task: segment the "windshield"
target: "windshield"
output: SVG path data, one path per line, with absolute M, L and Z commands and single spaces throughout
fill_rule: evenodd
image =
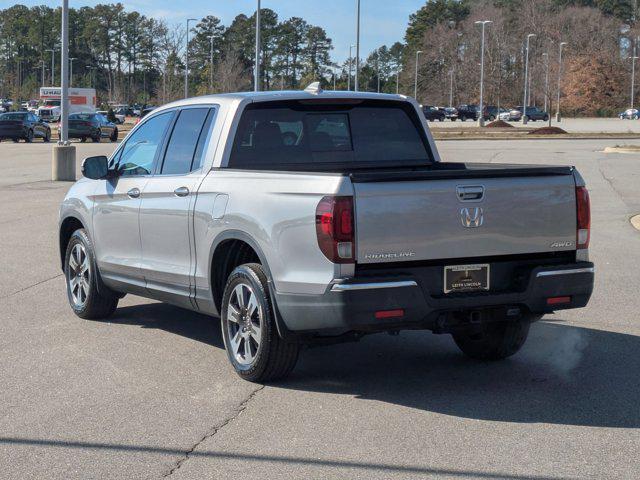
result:
M 414 109 L 410 103 L 374 100 L 349 102 L 341 99 L 338 103 L 300 102 L 268 102 L 249 105 L 243 113 L 239 124 L 229 162 L 230 168 L 273 169 L 284 167 L 323 170 L 322 166 L 337 169 L 361 166 L 382 166 L 391 167 L 431 163 L 432 156 L 422 127 Z
M 0 120 L 8 120 L 21 121 L 25 119 L 27 114 L 25 113 L 3 113 L 5 114 L 0 114 Z

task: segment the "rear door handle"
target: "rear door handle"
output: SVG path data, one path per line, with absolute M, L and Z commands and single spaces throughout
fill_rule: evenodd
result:
M 136 198 L 140 197 L 140 190 L 136 187 L 134 187 L 127 192 L 127 195 L 131 198 Z
M 176 188 L 174 191 L 174 194 L 179 197 L 184 197 L 188 195 L 189 195 L 189 190 L 188 188 L 183 186 L 183 187 Z

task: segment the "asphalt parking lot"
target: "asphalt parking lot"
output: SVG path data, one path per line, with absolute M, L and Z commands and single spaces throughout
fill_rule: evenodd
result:
M 552 120 L 552 126 L 558 126 L 570 133 L 640 133 L 640 120 L 621 120 L 617 118 L 565 118 L 560 123 L 556 122 L 554 117 Z M 477 126 L 477 122 L 469 120 L 463 122 L 459 121 L 453 122 L 447 120 L 442 122 L 429 122 L 430 127 L 438 129 L 443 128 L 449 129 L 472 128 Z M 538 128 L 547 126 L 547 122 L 539 121 L 531 121 L 526 126 L 519 122 L 508 122 L 513 126 L 519 128 Z
M 615 140 L 522 140 L 518 141 L 449 141 L 438 144 L 444 160 L 505 162 L 577 165 L 590 188 L 592 205 L 592 258 L 597 268 L 595 293 L 588 308 L 549 316 L 535 326 L 522 352 L 502 363 L 478 363 L 463 357 L 449 337 L 420 332 L 371 336 L 360 342 L 306 350 L 289 380 L 264 387 L 240 381 L 227 363 L 217 320 L 128 295 L 110 321 L 85 321 L 74 316 L 67 304 L 57 247 L 57 210 L 69 184 L 49 182 L 51 145 L 0 143 L 0 338 L 0 477 L 10 479 L 74 479 L 337 478 L 540 479 L 579 478 L 640 478 L 640 321 L 638 293 L 640 282 L 640 233 L 630 225 L 629 218 L 640 211 L 640 154 L 602 154 L 603 148 L 621 143 Z M 78 157 L 113 151 L 112 143 L 78 145 Z

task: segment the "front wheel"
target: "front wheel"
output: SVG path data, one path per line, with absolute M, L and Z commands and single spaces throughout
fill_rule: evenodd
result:
M 227 355 L 236 372 L 241 378 L 253 382 L 266 382 L 285 377 L 293 370 L 297 361 L 299 349 L 299 344 L 286 342 L 278 335 L 268 290 L 267 278 L 261 265 L 253 263 L 239 266 L 230 275 L 225 288 L 222 303 L 221 326 Z
M 99 143 L 101 140 L 102 136 L 102 132 L 100 131 L 99 131 L 93 136 L 92 137 L 92 142 L 97 143 Z
M 28 143 L 32 143 L 33 141 L 34 136 L 34 132 L 31 130 L 29 130 L 25 139 L 26 142 Z
M 112 142 L 116 142 L 118 139 L 118 130 L 119 129 L 115 128 L 112 133 L 110 137 L 110 141 Z
M 45 143 L 49 143 L 51 139 L 51 132 L 52 131 L 48 130 L 45 133 L 45 137 L 44 135 L 43 140 Z
M 520 320 L 506 321 L 488 322 L 482 325 L 480 331 L 475 331 L 471 333 L 457 333 L 453 335 L 454 341 L 463 353 L 472 358 L 480 360 L 501 360 L 513 355 L 519 351 L 527 339 L 531 323 L 540 317 L 530 316 Z
M 79 228 L 72 235 L 66 249 L 64 269 L 69 304 L 76 315 L 85 319 L 102 319 L 108 317 L 116 310 L 119 298 L 105 287 L 98 288 L 98 281 L 94 258 L 93 246 L 85 230 Z

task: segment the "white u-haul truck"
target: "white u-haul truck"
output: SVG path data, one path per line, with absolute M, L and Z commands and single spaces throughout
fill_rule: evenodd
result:
M 40 99 L 43 104 L 38 109 L 38 114 L 44 121 L 51 122 L 55 122 L 59 121 L 61 114 L 61 87 L 40 87 Z M 89 112 L 96 112 L 96 90 L 92 88 L 69 88 L 69 93 L 70 113 Z

